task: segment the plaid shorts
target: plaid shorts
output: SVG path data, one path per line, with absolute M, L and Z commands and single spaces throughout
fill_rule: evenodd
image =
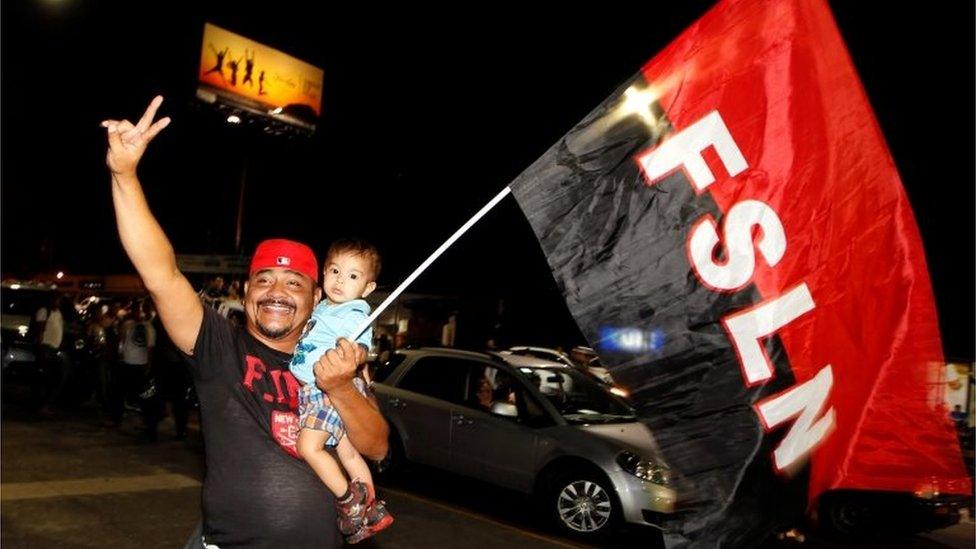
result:
M 326 446 L 335 447 L 345 435 L 345 429 L 338 411 L 332 405 L 327 396 L 311 382 L 302 387 L 298 394 L 300 427 L 329 432 L 330 436 L 326 442 Z M 362 394 L 367 395 L 367 391 L 365 381 L 356 376 L 353 380 L 354 385 Z

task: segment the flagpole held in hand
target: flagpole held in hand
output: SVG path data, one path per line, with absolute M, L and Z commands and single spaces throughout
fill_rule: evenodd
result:
M 355 341 L 382 313 L 417 277 L 457 240 L 496 205 L 512 191 L 507 186 L 476 213 L 422 263 L 378 306 L 366 320 L 359 325 L 349 339 Z

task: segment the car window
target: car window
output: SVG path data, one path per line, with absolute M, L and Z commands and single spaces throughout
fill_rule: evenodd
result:
M 395 369 L 403 362 L 407 355 L 400 353 L 394 353 L 387 362 L 377 364 L 373 373 L 373 379 L 377 382 L 383 383 Z
M 520 405 L 520 416 L 527 425 L 534 427 L 540 427 L 549 426 L 554 424 L 553 420 L 536 399 L 524 391 L 524 389 L 521 389 L 523 397 L 519 399 Z
M 582 374 L 574 369 L 566 368 L 527 368 L 519 368 L 522 373 L 559 412 L 566 419 L 572 423 L 607 423 L 632 421 L 635 417 L 634 409 L 609 392 L 605 386 L 595 381 L 591 376 Z
M 494 402 L 507 402 L 515 405 L 514 381 L 508 373 L 482 363 L 472 363 L 469 367 L 469 378 L 467 398 L 464 400 L 467 406 L 490 413 Z
M 525 387 L 510 374 L 503 370 L 482 364 L 472 364 L 469 376 L 467 406 L 498 416 L 499 414 L 493 412 L 493 406 L 497 403 L 505 403 L 515 405 L 518 415 L 514 418 L 507 418 L 533 426 L 552 425 L 552 420 L 537 401 L 525 391 Z
M 449 402 L 456 403 L 463 403 L 466 395 L 466 387 L 468 376 L 468 361 L 460 360 L 447 357 L 420 357 L 410 368 L 399 381 L 397 387 Z

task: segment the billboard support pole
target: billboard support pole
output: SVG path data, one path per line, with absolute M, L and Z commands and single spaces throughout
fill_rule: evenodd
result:
M 246 151 L 242 156 L 242 167 L 239 190 L 239 196 L 236 220 L 235 241 L 235 252 L 241 255 L 242 251 L 241 243 L 242 237 L 242 230 L 245 192 L 248 162 L 248 157 Z

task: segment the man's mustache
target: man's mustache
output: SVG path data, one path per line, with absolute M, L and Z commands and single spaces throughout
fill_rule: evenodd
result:
M 288 300 L 280 298 L 268 298 L 257 301 L 257 306 L 283 306 L 288 307 L 294 310 L 297 308 L 295 304 Z

